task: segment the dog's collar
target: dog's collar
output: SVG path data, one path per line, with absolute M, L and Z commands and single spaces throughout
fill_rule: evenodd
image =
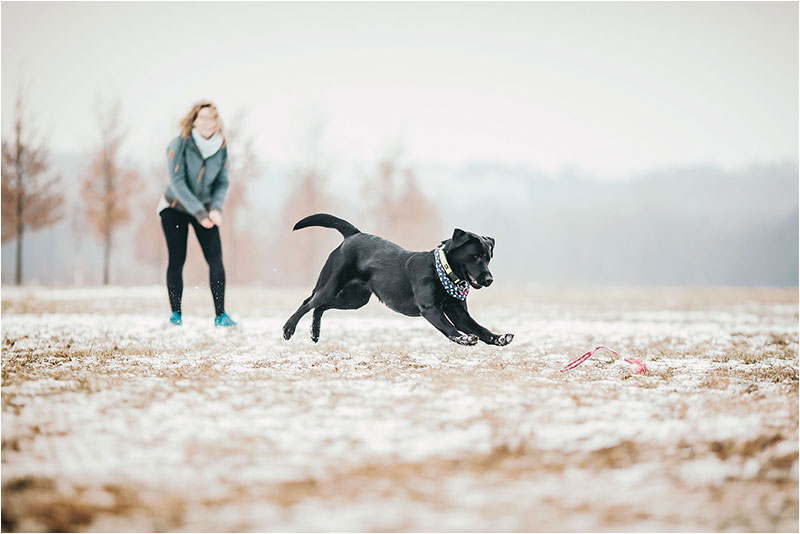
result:
M 440 245 L 434 252 L 435 263 L 437 274 L 444 288 L 449 295 L 460 300 L 466 300 L 470 288 L 468 283 L 459 279 L 452 270 L 448 263 L 443 249 L 444 245 Z

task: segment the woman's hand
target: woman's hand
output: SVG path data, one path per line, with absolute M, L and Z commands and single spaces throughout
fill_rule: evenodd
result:
M 201 226 L 205 228 L 210 229 L 214 227 L 214 224 L 210 218 L 205 218 L 200 221 Z
M 213 223 L 214 224 L 220 227 L 222 223 L 222 219 L 221 212 L 217 210 L 211 210 L 209 213 L 209 218 Z

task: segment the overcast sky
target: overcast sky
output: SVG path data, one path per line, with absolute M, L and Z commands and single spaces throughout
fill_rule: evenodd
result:
M 398 146 L 411 162 L 458 165 L 473 161 L 521 165 L 550 172 L 573 168 L 608 177 L 619 177 L 657 167 L 710 163 L 733 169 L 753 162 L 798 161 L 798 3 L 343 3 L 2 3 L 2 127 L 7 136 L 18 87 L 24 87 L 25 101 L 36 125 L 57 152 L 88 152 L 96 141 L 94 110 L 97 98 L 119 97 L 128 131 L 126 154 L 148 164 L 162 159 L 167 142 L 177 133 L 176 123 L 196 99 L 211 98 L 228 120 L 241 111 L 260 157 L 266 161 L 293 161 L 307 148 L 307 134 L 313 124 L 324 124 L 321 146 L 340 165 L 367 164 Z

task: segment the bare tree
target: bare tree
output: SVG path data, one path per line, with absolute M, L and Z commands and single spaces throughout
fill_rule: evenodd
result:
M 278 223 L 276 239 L 278 257 L 276 262 L 280 270 L 275 279 L 280 283 L 306 286 L 315 280 L 330 251 L 341 241 L 341 236 L 335 231 L 314 229 L 292 232 L 295 223 L 308 215 L 320 212 L 337 213 L 336 205 L 324 190 L 328 178 L 330 165 L 323 157 L 321 151 L 324 123 L 320 120 L 315 120 L 309 126 L 303 141 L 306 160 L 298 164 L 292 174 L 293 185 L 284 203 Z
M 26 229 L 34 230 L 49 226 L 59 221 L 62 216 L 61 210 L 64 200 L 63 193 L 57 189 L 60 179 L 60 175 L 45 176 L 50 167 L 49 160 L 49 151 L 42 141 L 38 143 L 27 138 L 27 132 L 24 126 L 22 98 L 18 96 L 16 104 L 16 119 L 14 125 L 13 140 L 2 139 L 2 242 L 16 239 L 16 262 L 15 283 L 19 286 L 22 282 L 22 261 L 23 239 Z
M 103 268 L 103 284 L 108 286 L 110 278 L 110 258 L 113 245 L 113 235 L 115 230 L 130 219 L 129 203 L 141 186 L 141 178 L 136 170 L 122 168 L 120 161 L 120 148 L 124 135 L 121 124 L 121 107 L 117 100 L 107 108 L 98 110 L 98 124 L 100 132 L 100 144 L 84 179 L 82 193 L 90 223 L 101 239 L 104 251 Z
M 228 157 L 230 162 L 229 185 L 224 208 L 225 215 L 224 222 L 220 230 L 227 263 L 232 266 L 230 279 L 234 282 L 251 283 L 259 276 L 259 250 L 253 248 L 257 239 L 254 225 L 250 219 L 250 210 L 248 204 L 248 187 L 259 175 L 260 165 L 254 149 L 252 138 L 246 137 L 243 130 L 244 114 L 240 111 L 233 118 L 226 134 L 229 146 Z
M 367 205 L 367 218 L 371 223 L 375 233 L 389 239 L 394 237 L 394 224 L 403 216 L 398 211 L 399 206 L 396 200 L 399 190 L 399 185 L 396 180 L 399 170 L 395 157 L 389 157 L 380 161 L 373 176 L 368 177 L 365 187 L 365 195 L 368 200 Z
M 160 195 L 164 194 L 165 187 L 164 183 L 168 174 L 165 157 L 163 162 L 159 165 L 153 167 L 146 173 L 153 179 L 145 180 L 137 204 L 142 206 L 141 212 L 137 219 L 134 235 L 135 242 L 134 247 L 135 256 L 147 266 L 152 269 L 153 281 L 160 281 L 163 277 L 167 254 L 167 250 L 159 216 L 155 213 Z
M 305 285 L 314 281 L 329 252 L 334 248 L 341 237 L 337 232 L 321 232 L 313 229 L 295 233 L 291 231 L 295 223 L 308 215 L 320 212 L 336 213 L 335 207 L 324 191 L 324 184 L 327 179 L 327 174 L 315 165 L 300 167 L 294 172 L 294 186 L 285 201 L 279 226 L 283 237 L 279 246 L 281 271 L 279 279 L 283 282 Z
M 403 172 L 403 191 L 393 211 L 399 215 L 394 222 L 394 230 L 397 239 L 401 240 L 405 247 L 414 250 L 424 250 L 432 248 L 438 244 L 440 240 L 448 236 L 441 233 L 443 224 L 438 214 L 435 204 L 425 196 L 421 189 L 415 172 L 407 167 Z
M 365 203 L 367 207 L 366 217 L 375 233 L 385 238 L 396 242 L 405 248 L 419 250 L 431 248 L 438 243 L 441 235 L 441 222 L 435 206 L 423 193 L 420 187 L 416 173 L 410 167 L 401 165 L 399 152 L 381 159 L 373 176 L 368 176 L 364 188 Z

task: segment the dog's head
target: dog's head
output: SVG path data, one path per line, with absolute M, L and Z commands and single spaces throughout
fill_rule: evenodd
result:
M 466 232 L 457 228 L 454 232 L 452 238 L 443 242 L 445 246 L 444 250 L 449 264 L 458 277 L 469 282 L 473 288 L 478 289 L 491 285 L 493 278 L 489 270 L 488 265 L 493 255 L 495 241 L 492 237 L 480 236 L 471 232 Z

